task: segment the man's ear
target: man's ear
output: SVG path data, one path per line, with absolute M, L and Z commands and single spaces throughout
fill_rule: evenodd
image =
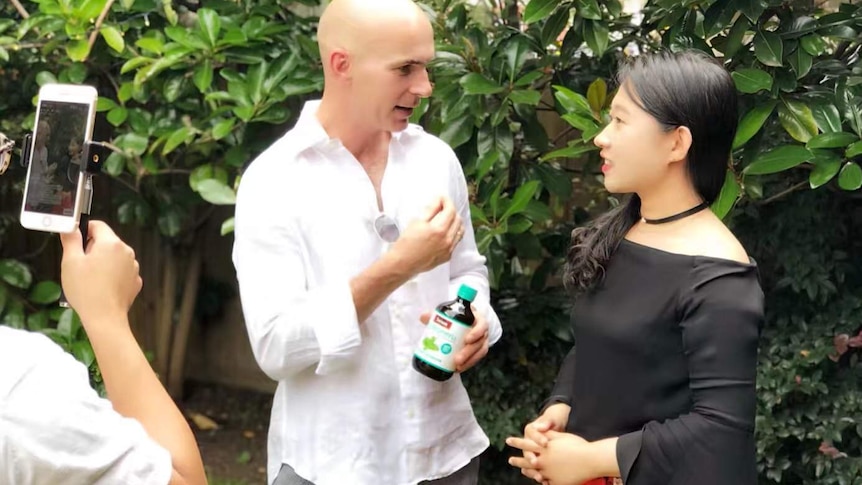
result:
M 684 126 L 678 126 L 670 133 L 671 139 L 671 150 L 668 161 L 672 163 L 684 161 L 688 156 L 692 143 L 692 135 L 688 127 Z
M 329 64 L 332 72 L 335 76 L 344 78 L 349 77 L 351 64 L 348 53 L 340 49 L 334 49 L 329 56 Z

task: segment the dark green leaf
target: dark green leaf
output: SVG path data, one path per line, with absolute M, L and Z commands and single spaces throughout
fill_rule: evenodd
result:
M 809 150 L 802 146 L 798 145 L 786 145 L 775 148 L 764 153 L 759 156 L 742 171 L 748 175 L 760 175 L 780 172 L 797 166 L 812 159 L 813 155 Z
M 585 97 L 563 86 L 557 85 L 554 86 L 555 92 L 555 97 L 567 113 L 576 113 L 584 116 L 591 117 L 592 113 L 589 103 Z
M 820 35 L 814 34 L 804 36 L 800 40 L 800 42 L 802 49 L 812 56 L 818 57 L 826 51 L 827 45 Z
M 0 278 L 7 283 L 12 286 L 23 289 L 29 288 L 32 282 L 32 275 L 29 268 L 18 260 L 6 259 L 4 260 L 0 260 Z
M 29 298 L 32 302 L 40 304 L 47 304 L 55 302 L 59 299 L 61 291 L 60 285 L 52 281 L 43 281 L 36 284 L 30 292 Z
M 117 52 L 121 52 L 124 50 L 125 44 L 122 33 L 113 26 L 104 26 L 100 29 L 100 33 L 108 45 Z
M 122 106 L 116 106 L 115 108 L 111 109 L 108 113 L 106 117 L 109 122 L 115 127 L 120 126 L 126 120 L 128 116 L 128 112 L 126 108 Z
M 812 189 L 815 189 L 826 184 L 837 175 L 841 167 L 841 158 L 832 152 L 818 150 L 812 160 L 813 168 L 809 176 L 809 184 Z
M 570 17 L 570 9 L 566 8 L 563 8 L 558 10 L 546 21 L 541 34 L 542 46 L 547 46 L 555 43 L 563 31 L 567 28 Z
M 592 144 L 585 144 L 575 143 L 575 144 L 551 152 L 542 156 L 540 160 L 545 161 L 557 158 L 574 158 L 584 153 L 597 150 L 599 148 Z
M 592 111 L 594 116 L 600 115 L 601 111 L 607 101 L 607 86 L 605 82 L 602 78 L 597 78 L 588 86 L 587 97 L 588 103 Z
M 720 32 L 731 22 L 736 11 L 735 0 L 717 0 L 708 8 L 704 14 L 703 23 L 703 27 L 707 38 L 713 37 Z
M 211 47 L 215 47 L 221 27 L 221 19 L 216 11 L 208 8 L 202 8 L 197 11 L 200 31 L 202 32 L 204 38 Z
M 223 138 L 229 134 L 232 130 L 235 124 L 235 120 L 231 118 L 218 122 L 213 128 L 212 133 L 214 140 L 219 140 Z
M 738 90 L 744 93 L 755 93 L 761 90 L 770 90 L 772 86 L 773 80 L 769 73 L 758 69 L 750 68 L 744 68 L 730 73 Z
M 823 148 L 843 148 L 856 141 L 860 138 L 853 134 L 842 132 L 835 132 L 833 133 L 824 133 L 813 137 L 808 141 L 806 145 L 808 149 Z
M 2 321 L 2 324 L 17 329 L 24 329 L 25 323 L 25 318 L 23 308 L 23 304 L 19 301 L 13 300 L 9 302 L 8 307 Z
M 737 6 L 743 14 L 747 17 L 750 22 L 755 23 L 763 13 L 764 11 L 769 5 L 765 0 L 742 0 L 737 2 Z
M 862 169 L 856 162 L 847 162 L 841 170 L 839 175 L 838 182 L 839 187 L 845 190 L 850 191 L 856 190 L 862 187 Z
M 531 90 L 515 90 L 510 93 L 508 97 L 513 103 L 522 104 L 532 105 L 533 106 L 538 105 L 541 99 L 541 94 L 539 91 Z
M 61 315 L 58 321 L 57 329 L 58 333 L 64 337 L 67 341 L 71 341 L 77 338 L 78 333 L 81 327 L 80 317 L 71 309 L 65 309 Z
M 193 136 L 193 131 L 189 126 L 184 126 L 174 131 L 173 131 L 164 144 L 162 151 L 162 155 L 167 155 L 179 146 L 179 145 L 184 143 Z
M 49 320 L 47 312 L 45 310 L 30 314 L 27 318 L 27 329 L 31 331 L 40 331 L 48 327 Z
M 197 66 L 193 77 L 193 81 L 195 85 L 201 93 L 205 93 L 211 86 L 213 78 L 213 72 L 212 61 L 207 57 L 201 64 Z
M 503 87 L 496 84 L 492 81 L 478 73 L 470 73 L 461 78 L 459 82 L 464 89 L 466 95 L 484 95 L 497 93 L 502 91 Z
M 514 84 L 514 86 L 519 87 L 523 87 L 531 84 L 535 81 L 543 77 L 544 73 L 539 70 L 531 71 L 527 73 L 517 80 Z
M 178 210 L 171 208 L 159 214 L 157 222 L 160 232 L 167 237 L 176 237 L 180 232 L 182 228 L 181 215 Z
M 745 16 L 739 16 L 727 36 L 723 52 L 727 59 L 732 58 L 742 46 L 742 42 L 747 31 L 751 24 L 750 23 Z
M 117 152 L 112 152 L 108 157 L 104 165 L 106 172 L 111 176 L 115 177 L 121 174 L 125 168 L 126 164 L 126 160 L 123 155 Z
M 496 150 L 505 161 L 511 158 L 514 148 L 513 134 L 506 125 L 502 124 L 492 128 L 487 122 L 479 131 L 477 138 L 477 148 L 480 156 L 491 151 Z
M 539 181 L 535 180 L 530 180 L 518 188 L 513 196 L 510 204 L 500 218 L 500 220 L 504 220 L 512 215 L 521 213 L 535 194 L 539 187 Z
M 774 67 L 778 67 L 782 66 L 783 52 L 783 45 L 780 37 L 777 33 L 762 30 L 758 30 L 754 39 L 754 45 L 755 55 L 760 62 L 765 65 Z
M 601 57 L 607 48 L 609 41 L 609 30 L 607 24 L 596 20 L 584 20 L 584 32 L 583 34 L 588 46 L 596 57 Z
M 816 20 L 813 17 L 802 15 L 793 19 L 793 21 L 789 28 L 782 32 L 782 37 L 790 39 L 794 39 L 806 35 L 810 34 L 816 30 L 818 25 Z
M 102 112 L 107 111 L 117 106 L 115 102 L 112 99 L 104 97 L 98 97 L 96 107 L 96 112 Z
M 66 44 L 66 53 L 71 60 L 80 62 L 86 59 L 90 52 L 90 47 L 86 39 L 82 39 L 80 40 L 72 41 Z
M 788 56 L 788 61 L 796 74 L 797 79 L 804 77 L 811 70 L 812 64 L 812 57 L 803 49 L 798 49 Z
M 597 0 L 577 0 L 577 4 L 576 8 L 577 14 L 586 19 L 598 20 L 602 20 L 602 13 Z
M 795 140 L 806 143 L 818 132 L 816 123 L 812 112 L 808 106 L 802 102 L 790 100 L 787 100 L 778 107 L 779 120 L 781 124 L 785 129 Z
M 223 182 L 216 179 L 210 179 L 199 182 L 198 187 L 198 191 L 202 198 L 208 202 L 215 205 L 233 205 L 236 201 L 236 194 L 234 190 Z
M 473 119 L 466 115 L 464 115 L 449 122 L 444 125 L 442 130 L 439 135 L 441 139 L 449 144 L 453 149 L 465 143 L 472 137 L 474 129 Z
M 817 126 L 822 133 L 841 132 L 841 121 L 839 112 L 835 105 L 829 104 L 815 104 L 810 106 Z
M 46 84 L 58 83 L 57 79 L 53 73 L 48 71 L 42 71 L 37 73 L 35 78 L 36 82 L 40 87 Z
M 534 23 L 551 15 L 557 7 L 559 3 L 559 0 L 530 0 L 525 9 L 523 15 L 523 21 L 527 24 Z
M 228 174 L 226 170 L 220 167 L 214 167 L 210 164 L 205 164 L 199 166 L 193 170 L 189 177 L 189 182 L 191 189 L 197 192 L 200 190 L 200 183 L 206 180 L 215 179 L 225 185 L 227 185 Z
M 777 103 L 774 99 L 756 106 L 743 116 L 739 124 L 733 143 L 733 149 L 741 147 L 757 133 L 772 113 Z
M 502 47 L 506 62 L 508 73 L 509 82 L 513 84 L 515 80 L 530 52 L 528 41 L 523 36 L 518 36 L 512 38 Z
M 857 33 L 854 29 L 847 25 L 839 25 L 830 27 L 820 30 L 820 34 L 825 37 L 830 37 L 835 38 L 841 40 L 849 40 L 851 41 L 857 39 Z
M 853 145 L 848 146 L 845 152 L 845 156 L 848 158 L 852 158 L 861 154 L 862 154 L 862 141 L 851 144 Z
M 234 217 L 230 217 L 223 222 L 220 229 L 220 235 L 224 236 L 234 231 L 235 221 Z
M 740 191 L 740 187 L 735 175 L 732 171 L 728 170 L 726 173 L 725 181 L 718 197 L 711 205 L 711 209 L 718 218 L 723 219 L 731 210 L 739 197 Z
M 148 146 L 148 138 L 133 132 L 118 136 L 113 143 L 120 148 L 126 150 L 135 155 L 142 155 L 146 150 Z
M 92 347 L 88 340 L 79 340 L 72 343 L 72 353 L 76 359 L 87 367 L 91 366 L 95 360 L 95 356 Z
M 164 95 L 166 100 L 170 103 L 172 103 L 179 99 L 182 94 L 184 86 L 185 78 L 181 76 L 176 76 L 168 79 L 164 86 Z

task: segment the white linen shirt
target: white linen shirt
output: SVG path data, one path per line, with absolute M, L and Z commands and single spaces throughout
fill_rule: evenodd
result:
M 108 400 L 100 398 L 90 386 L 87 369 L 44 335 L 0 326 L 0 485 L 165 485 L 169 483 L 172 471 L 171 454 L 149 437 L 138 421 L 118 415 Z
M 316 117 L 319 101 L 307 102 L 295 127 L 254 160 L 243 175 L 237 197 L 233 258 L 237 272 L 243 310 L 253 352 L 263 371 L 278 383 L 270 422 L 267 472 L 271 484 L 283 463 L 289 464 L 302 477 L 318 485 L 407 485 L 451 475 L 488 447 L 489 441 L 474 418 L 468 396 L 457 373 L 446 382 L 437 382 L 416 372 L 411 366 L 413 351 L 424 330 L 419 315 L 454 297 L 462 282 L 479 290 L 475 304 L 488 320 L 491 344 L 501 337 L 500 321 L 490 306 L 485 258 L 477 251 L 471 221 L 466 183 L 459 162 L 448 145 L 414 125 L 393 134 L 381 189 L 384 213 L 396 219 L 402 231 L 437 196 L 451 197 L 466 229 L 449 262 L 417 276 L 390 295 L 362 325 L 358 320 L 349 281 L 382 256 L 389 246 L 376 235 L 372 223 L 379 214 L 375 190 L 363 167 L 338 140 L 330 139 Z

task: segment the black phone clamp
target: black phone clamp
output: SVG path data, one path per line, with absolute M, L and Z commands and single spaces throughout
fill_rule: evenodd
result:
M 83 190 L 79 223 L 84 249 L 87 247 L 88 231 L 93 194 L 93 184 L 92 177 L 100 173 L 102 166 L 108 155 L 110 150 L 106 143 L 94 141 L 85 141 L 82 146 L 80 159 L 80 164 L 70 163 L 66 176 L 77 178 L 78 172 L 83 171 L 84 179 L 81 189 Z M 21 166 L 26 167 L 30 160 L 31 134 L 26 134 L 22 144 Z M 65 296 L 61 291 L 59 302 L 60 307 L 70 308 Z

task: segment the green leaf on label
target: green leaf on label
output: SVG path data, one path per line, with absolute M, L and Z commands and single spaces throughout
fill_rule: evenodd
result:
M 818 131 L 815 119 L 811 110 L 806 104 L 798 101 L 787 100 L 778 107 L 779 121 L 791 137 L 800 142 L 807 143 Z
M 772 76 L 768 73 L 759 69 L 749 68 L 744 68 L 730 73 L 739 92 L 751 94 L 762 90 L 769 90 L 772 88 L 773 80 Z
M 436 343 L 436 337 L 432 336 L 431 337 L 427 337 L 423 339 L 422 343 L 425 350 L 434 351 L 439 351 L 439 347 Z
M 850 191 L 856 190 L 862 187 L 862 169 L 856 162 L 847 162 L 841 170 L 838 180 L 839 187 L 845 190 Z
M 784 145 L 776 148 L 762 154 L 757 158 L 742 171 L 749 175 L 758 175 L 776 173 L 792 168 L 812 159 L 813 155 L 809 150 L 802 146 L 798 145 Z

